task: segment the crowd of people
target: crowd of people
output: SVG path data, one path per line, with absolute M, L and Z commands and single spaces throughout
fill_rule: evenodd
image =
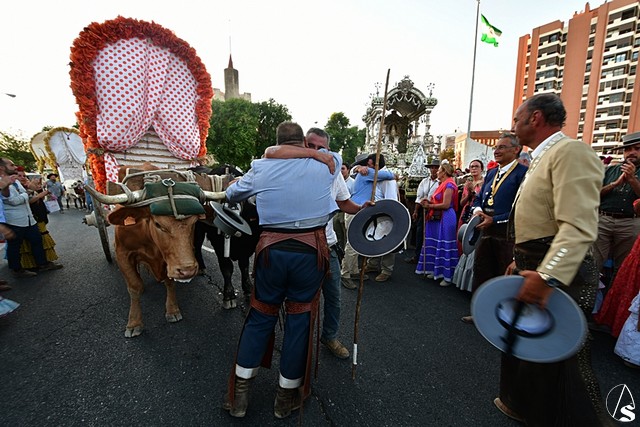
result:
M 555 287 L 563 289 L 574 300 L 586 317 L 602 323 L 611 318 L 621 335 L 616 350 L 631 367 L 638 364 L 639 259 L 640 241 L 637 231 L 639 207 L 640 134 L 628 135 L 623 142 L 624 162 L 606 167 L 590 147 L 561 133 L 567 115 L 559 96 L 544 94 L 527 99 L 515 113 L 513 131 L 502 134 L 495 148 L 495 160 L 486 166 L 479 159 L 469 163 L 469 177 L 457 183 L 457 174 L 450 164 L 433 159 L 427 163 L 431 173 L 418 184 L 410 208 L 415 234 L 415 248 L 404 261 L 415 265 L 416 274 L 425 275 L 444 287 L 454 282 L 462 290 L 474 292 L 487 280 L 505 274 L 519 274 L 524 280 L 517 298 L 523 302 L 545 307 Z M 276 417 L 284 417 L 300 407 L 308 394 L 312 325 L 320 294 L 324 294 L 324 323 L 320 340 L 336 357 L 347 358 L 350 352 L 338 341 L 340 288 L 355 289 L 358 281 L 370 280 L 367 273 L 375 272 L 378 283 L 392 280 L 394 256 L 362 261 L 345 238 L 344 257 L 340 266 L 341 241 L 333 230 L 346 237 L 355 213 L 382 198 L 398 198 L 398 177 L 384 168 L 384 157 L 378 157 L 377 179 L 374 184 L 376 155 L 366 154 L 357 157 L 352 168 L 335 158 L 335 174 L 327 174 L 327 168 L 319 163 L 311 169 L 308 162 L 313 162 L 304 147 L 327 149 L 329 138 L 323 130 L 311 129 L 305 137 L 297 126 L 294 133 L 280 139 L 272 157 L 255 161 L 249 174 L 228 188 L 227 196 L 238 200 L 258 194 L 258 212 L 272 200 L 287 199 L 306 200 L 306 196 L 287 186 L 289 172 L 324 196 L 323 208 L 305 214 L 302 207 L 277 223 L 260 221 L 266 231 L 256 253 L 256 284 L 224 406 L 234 416 L 243 416 L 247 412 L 249 383 L 271 354 L 270 339 L 279 307 L 284 302 L 287 317 L 296 319 L 285 331 L 279 381 L 274 410 Z M 526 362 L 506 353 L 502 357 L 499 395 L 493 403 L 503 414 L 530 425 L 608 425 L 609 421 L 590 363 L 588 340 L 575 355 L 554 363 Z M 592 317 L 602 260 L 613 257 L 617 272 L 598 315 Z M 628 251 L 616 261 L 618 243 L 603 243 L 607 221 L 613 229 L 629 224 L 631 242 Z M 475 218 L 480 235 L 470 256 L 464 256 L 458 240 L 458 229 Z M 308 263 L 303 295 L 288 295 L 303 284 L 287 271 Z M 345 214 L 325 224 L 326 211 L 341 210 Z M 384 182 L 390 182 L 397 192 L 388 192 Z M 472 316 L 462 316 L 463 322 L 474 323 Z M 610 192 L 618 201 L 606 200 Z M 465 277 L 465 283 L 456 283 L 458 277 Z M 351 207 L 339 205 L 349 199 Z M 321 195 L 316 194 L 312 200 L 317 203 Z M 468 274 L 456 274 L 456 270 L 465 270 Z M 605 255 L 598 260 L 598 249 Z
M 36 276 L 41 273 L 62 268 L 62 265 L 54 262 L 58 258 L 55 248 L 55 242 L 47 229 L 48 217 L 48 211 L 44 203 L 44 198 L 50 194 L 38 177 L 29 180 L 23 167 L 15 165 L 13 161 L 7 158 L 0 158 L 0 232 L 6 241 L 6 257 L 11 275 L 15 278 L 23 278 Z M 0 296 L 0 316 L 7 314 L 16 309 L 19 304 Z M 7 291 L 13 289 L 7 280 L 0 280 L 0 291 Z
M 588 145 L 570 138 L 561 132 L 567 114 L 558 95 L 542 94 L 527 99 L 515 112 L 512 132 L 505 132 L 496 144 L 493 161 L 486 165 L 478 158 L 468 164 L 468 175 L 461 180 L 451 164 L 434 159 L 427 161 L 430 174 L 419 183 L 408 208 L 413 221 L 415 248 L 404 261 L 415 265 L 415 273 L 445 287 L 454 283 L 460 290 L 475 292 L 488 280 L 504 274 L 518 274 L 524 278 L 517 299 L 544 308 L 555 288 L 561 288 L 573 299 L 593 325 L 605 325 L 618 340 L 615 351 L 629 367 L 640 367 L 640 155 L 640 133 L 626 135 L 621 146 L 624 161 L 605 165 Z M 386 169 L 384 156 L 364 153 L 350 165 L 329 150 L 330 137 L 323 129 L 311 128 L 306 133 L 294 122 L 282 122 L 277 129 L 277 145 L 269 148 L 244 176 L 232 182 L 226 191 L 228 201 L 239 202 L 255 196 L 261 231 L 255 254 L 255 285 L 251 297 L 250 308 L 242 330 L 223 406 L 233 417 L 244 417 L 248 409 L 251 383 L 262 367 L 270 367 L 279 312 L 284 311 L 284 332 L 273 415 L 283 419 L 299 408 L 309 395 L 315 319 L 322 313 L 321 343 L 337 358 L 348 359 L 350 352 L 339 340 L 342 288 L 354 289 L 372 273 L 380 284 L 392 280 L 396 253 L 363 260 L 349 243 L 348 230 L 357 212 L 384 199 L 399 199 L 398 176 Z M 554 363 L 527 362 L 507 353 L 502 354 L 498 396 L 493 403 L 504 415 L 530 425 L 609 425 L 609 421 L 591 365 L 588 339 L 575 355 Z M 39 182 L 31 182 L 10 159 L 0 159 L 0 231 L 8 241 L 7 257 L 13 277 L 27 277 L 58 268 L 53 240 L 47 230 L 47 211 L 41 201 L 50 191 Z M 474 222 L 480 235 L 469 254 L 462 250 L 459 229 Z M 596 294 L 604 265 L 611 258 L 614 268 L 612 283 L 604 285 L 604 303 L 596 306 Z M 474 318 L 466 314 L 461 321 L 473 324 Z M 10 311 L 12 305 L 5 300 L 0 307 Z M 2 280 L 0 290 L 10 289 L 9 284 Z

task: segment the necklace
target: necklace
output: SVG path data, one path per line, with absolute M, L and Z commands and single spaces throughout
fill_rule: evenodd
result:
M 500 175 L 499 170 L 496 174 L 493 180 L 491 187 L 491 194 L 487 201 L 487 206 L 493 206 L 494 202 L 493 198 L 508 175 L 514 170 L 518 163 L 516 160 L 511 166 L 498 181 L 498 176 Z

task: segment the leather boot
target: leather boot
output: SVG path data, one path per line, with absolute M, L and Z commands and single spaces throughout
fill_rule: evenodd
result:
M 249 386 L 252 379 L 245 379 L 235 376 L 234 395 L 234 401 L 232 406 L 228 393 L 225 395 L 225 399 L 223 405 L 223 409 L 229 411 L 231 416 L 240 418 L 245 416 L 247 410 L 249 398 Z
M 290 389 L 285 389 L 278 385 L 277 389 L 276 398 L 274 404 L 274 415 L 280 419 L 288 417 L 292 411 L 299 409 L 301 405 L 301 396 L 298 388 Z

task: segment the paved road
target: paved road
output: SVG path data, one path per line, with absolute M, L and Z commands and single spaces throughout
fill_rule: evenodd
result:
M 220 289 L 221 279 L 212 253 L 205 254 L 211 277 L 199 277 L 177 291 L 184 320 L 172 325 L 164 322 L 164 288 L 148 278 L 142 309 L 147 330 L 136 339 L 123 338 L 128 308 L 128 293 L 116 265 L 106 263 L 96 229 L 81 224 L 82 212 L 73 209 L 63 215 L 51 214 L 49 227 L 65 268 L 30 279 L 11 279 L 14 289 L 2 295 L 23 305 L 8 317 L 0 319 L 0 425 L 13 426 L 213 426 L 237 425 L 258 426 L 297 425 L 297 415 L 282 421 L 271 415 L 278 370 L 263 370 L 252 386 L 250 407 L 245 420 L 233 420 L 220 407 L 246 308 L 245 300 L 237 310 L 222 310 Z M 474 327 L 462 323 L 459 318 L 468 312 L 469 295 L 454 288 L 440 288 L 434 282 L 417 278 L 399 254 L 393 279 L 385 284 L 366 281 L 362 305 L 357 376 L 352 381 L 350 361 L 338 360 L 321 348 L 319 374 L 304 410 L 303 426 L 516 426 L 492 406 L 498 390 L 499 352 L 481 338 Z M 596 333 L 593 342 L 593 360 L 603 393 L 624 382 L 640 399 L 640 377 L 637 372 L 625 367 L 612 351 L 615 341 L 606 334 Z M 352 341 L 356 292 L 343 290 L 342 342 Z M 0 277 L 9 276 L 5 261 L 0 267 Z

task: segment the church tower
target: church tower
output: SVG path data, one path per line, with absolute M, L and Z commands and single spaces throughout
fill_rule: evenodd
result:
M 225 99 L 227 100 L 240 97 L 239 88 L 239 77 L 238 70 L 234 69 L 231 54 L 230 54 L 228 66 L 224 71 L 225 89 Z

